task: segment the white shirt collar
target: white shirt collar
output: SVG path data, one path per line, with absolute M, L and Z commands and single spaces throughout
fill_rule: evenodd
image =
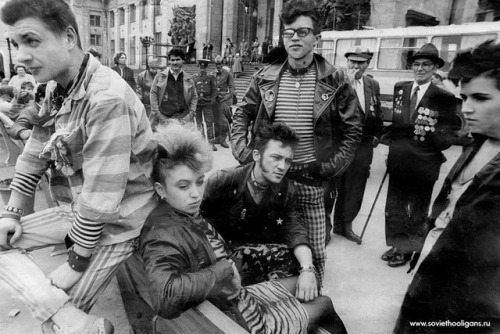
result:
M 426 91 L 429 87 L 431 83 L 431 81 L 428 82 L 424 84 L 420 85 L 419 85 L 414 81 L 413 83 L 411 92 L 413 93 L 414 90 L 416 86 L 419 86 L 419 92 L 418 90 L 419 97 L 424 95 Z

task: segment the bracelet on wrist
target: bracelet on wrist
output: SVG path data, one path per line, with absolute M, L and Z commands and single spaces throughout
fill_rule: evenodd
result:
M 84 257 L 76 253 L 73 248 L 70 248 L 68 254 L 68 259 L 67 261 L 71 268 L 76 271 L 79 272 L 83 272 L 87 269 L 89 265 L 91 260 L 91 256 L 87 257 Z
M 20 217 L 24 213 L 24 209 L 14 207 L 6 205 L 4 207 L 4 212 L 8 212 L 19 215 Z
M 20 221 L 21 217 L 19 214 L 15 214 L 10 212 L 4 212 L 1 217 L 2 218 L 9 218 L 14 219 Z
M 299 273 L 306 272 L 310 272 L 316 274 L 316 269 L 314 265 L 308 265 L 310 266 L 301 267 L 301 270 L 300 268 Z

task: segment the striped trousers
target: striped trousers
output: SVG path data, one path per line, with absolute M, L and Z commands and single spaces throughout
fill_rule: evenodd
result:
M 32 259 L 27 251 L 58 244 L 62 244 L 71 226 L 74 216 L 71 207 L 69 205 L 47 209 L 24 217 L 20 220 L 23 227 L 23 233 L 20 239 L 12 246 L 16 249 L 0 252 L 0 281 L 5 283 L 15 290 L 17 294 L 32 312 L 33 317 L 43 323 L 52 317 L 65 303 L 69 302 L 85 312 L 89 312 L 92 307 L 110 282 L 119 266 L 137 249 L 138 238 L 107 246 L 97 246 L 93 253 L 90 265 L 76 284 L 66 292 L 52 285 L 50 280 Z
M 326 249 L 325 240 L 326 236 L 325 221 L 324 188 L 307 185 L 293 181 L 294 188 L 295 187 L 298 199 L 298 206 L 305 222 L 307 232 L 312 249 L 313 261 L 316 268 L 320 289 L 322 286 L 324 275 L 326 255 Z

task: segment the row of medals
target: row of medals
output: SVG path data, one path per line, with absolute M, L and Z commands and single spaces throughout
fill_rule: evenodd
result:
M 415 122 L 414 131 L 415 137 L 414 135 L 414 140 L 425 141 L 425 137 L 428 132 L 435 132 L 436 128 L 435 127 L 438 121 L 437 119 L 439 114 L 438 112 L 425 108 L 418 108 L 418 114 L 417 118 Z

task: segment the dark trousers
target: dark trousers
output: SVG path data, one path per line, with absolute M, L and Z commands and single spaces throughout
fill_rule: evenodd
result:
M 198 127 L 203 134 L 209 142 L 212 143 L 214 142 L 215 134 L 214 113 L 212 104 L 207 104 L 201 105 L 199 104 L 197 105 L 195 117 L 196 117 L 196 122 Z M 203 123 L 203 117 L 205 121 L 205 125 Z M 204 127 L 206 125 L 206 134 Z
M 386 222 L 385 226 L 386 238 L 386 245 L 395 247 L 405 253 L 410 253 L 421 249 L 429 228 L 427 220 L 428 212 L 435 180 L 427 180 L 410 175 L 390 175 L 385 212 Z
M 229 131 L 229 124 L 231 121 L 231 112 L 230 107 L 232 103 L 231 99 L 224 99 L 217 96 L 216 102 L 213 109 L 215 122 L 215 134 L 216 142 L 220 142 L 224 141 Z
M 355 154 L 354 160 L 339 179 L 331 180 L 328 184 L 325 194 L 325 211 L 331 215 L 335 201 L 334 222 L 336 226 L 340 227 L 353 222 L 360 210 L 368 178 L 370 174 L 370 166 L 372 161 L 373 155 L 372 139 L 370 138 L 361 143 Z M 329 219 L 327 216 L 327 224 Z

